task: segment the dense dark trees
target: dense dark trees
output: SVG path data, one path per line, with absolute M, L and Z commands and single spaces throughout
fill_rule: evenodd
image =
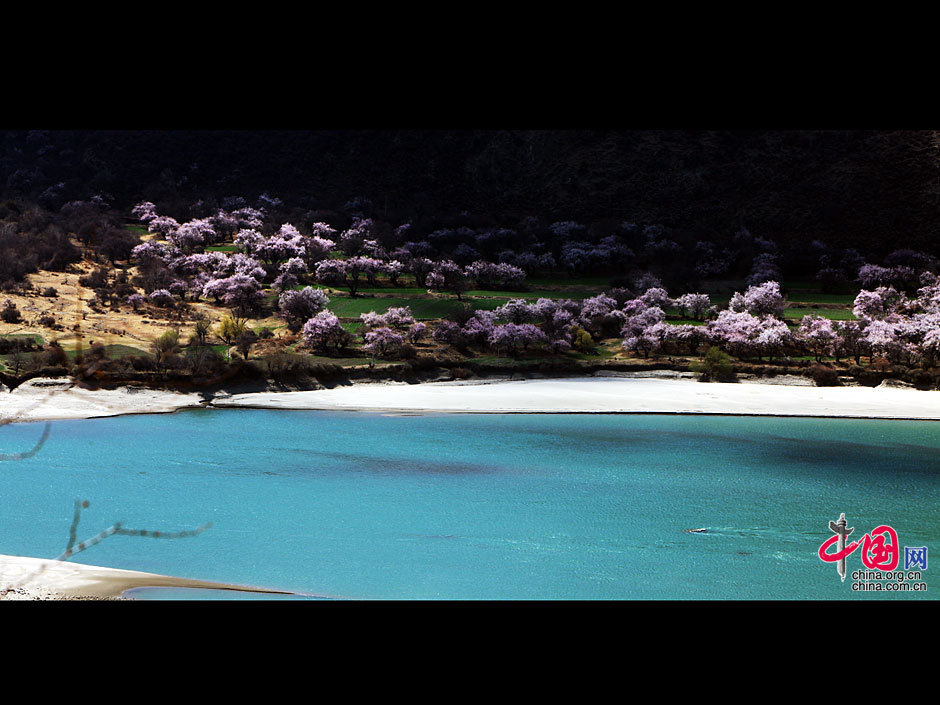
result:
M 0 284 L 10 281 L 20 281 L 27 274 L 41 269 L 59 271 L 80 259 L 80 252 L 72 243 L 63 229 L 53 222 L 52 217 L 41 209 L 10 203 L 0 205 Z
M 0 131 L 0 195 L 25 197 L 55 211 L 68 202 L 106 193 L 123 210 L 145 198 L 180 221 L 211 214 L 230 195 L 272 193 L 304 214 L 313 210 L 354 212 L 389 222 L 421 222 L 466 212 L 463 224 L 478 229 L 533 214 L 549 222 L 570 218 L 586 223 L 607 220 L 665 224 L 676 229 L 729 233 L 742 224 L 770 239 L 793 239 L 806 244 L 818 238 L 835 247 L 888 248 L 888 236 L 899 236 L 914 250 L 933 250 L 940 217 L 935 205 L 940 187 L 940 137 L 931 131 L 806 130 L 465 130 L 193 131 Z M 191 207 L 202 200 L 202 213 Z

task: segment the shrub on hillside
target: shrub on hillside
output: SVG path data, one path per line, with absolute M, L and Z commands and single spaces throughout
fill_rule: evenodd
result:
M 342 366 L 336 364 L 323 362 L 315 362 L 311 368 L 311 374 L 319 380 L 343 379 L 346 375 L 346 372 Z
M 413 371 L 426 371 L 435 368 L 439 366 L 438 360 L 433 355 L 425 354 L 417 355 L 414 359 L 410 360 L 409 365 Z
M 7 323 L 18 323 L 22 321 L 22 317 L 18 309 L 11 299 L 7 299 L 4 303 L 2 309 L 0 309 L 0 319 Z
M 198 345 L 187 347 L 185 357 L 186 367 L 191 371 L 194 376 L 202 376 L 219 374 L 224 370 L 227 364 L 221 355 L 211 348 Z
M 253 330 L 247 329 L 239 334 L 235 340 L 235 346 L 244 359 L 248 360 L 251 347 L 257 342 L 258 336 Z
M 313 361 L 307 356 L 294 353 L 288 353 L 275 353 L 264 357 L 263 363 L 269 376 L 276 379 L 298 375 L 308 374 L 312 374 L 314 365 Z
M 462 327 L 474 316 L 474 308 L 467 303 L 455 305 L 444 315 L 443 320 L 451 321 Z
M 32 338 L 8 337 L 0 337 L 0 355 L 5 355 L 20 352 L 33 351 L 36 347 Z
M 88 274 L 79 278 L 79 284 L 84 287 L 94 289 L 107 287 L 108 283 L 108 270 L 104 268 L 97 268 Z
M 572 344 L 575 349 L 581 352 L 590 352 L 594 350 L 595 346 L 593 338 L 589 332 L 582 328 L 577 328 L 574 333 Z
M 247 324 L 246 320 L 235 316 L 225 316 L 220 322 L 217 334 L 220 339 L 228 345 L 232 345 L 240 334 L 246 330 Z
M 37 355 L 36 364 L 39 367 L 63 367 L 67 368 L 69 365 L 69 359 L 63 348 L 55 342 L 51 342 L 49 346 Z
M 734 380 L 734 371 L 730 356 L 715 346 L 711 346 L 701 361 L 693 361 L 690 365 L 691 371 L 702 374 L 702 381 L 711 381 L 728 382 Z
M 135 371 L 152 371 L 156 369 L 156 363 L 154 358 L 144 355 L 130 356 L 130 364 Z
M 101 343 L 92 343 L 88 351 L 87 356 L 88 358 L 96 360 L 103 360 L 108 358 L 107 348 Z
M 825 387 L 840 386 L 838 370 L 825 365 L 815 365 L 809 369 L 808 374 L 813 380 L 817 387 Z
M 938 375 L 936 371 L 932 372 L 927 370 L 919 369 L 912 369 L 905 380 L 915 385 L 918 389 L 927 390 L 935 388 L 938 380 Z

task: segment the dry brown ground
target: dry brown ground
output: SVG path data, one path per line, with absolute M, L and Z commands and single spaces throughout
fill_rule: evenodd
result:
M 172 328 L 179 329 L 181 340 L 187 340 L 194 330 L 196 312 L 202 313 L 215 329 L 221 318 L 229 314 L 230 310 L 203 301 L 187 302 L 189 310 L 182 321 L 176 311 L 145 305 L 136 313 L 130 305 L 122 303 L 118 312 L 103 307 L 96 313 L 88 303 L 96 297 L 92 290 L 79 285 L 78 280 L 99 265 L 83 262 L 67 273 L 42 271 L 28 276 L 34 291 L 28 294 L 0 294 L 0 304 L 8 298 L 15 303 L 23 318 L 20 323 L 11 324 L 0 321 L 0 335 L 19 334 L 37 334 L 47 341 L 55 340 L 66 349 L 86 348 L 93 342 L 109 345 L 125 345 L 148 351 L 151 342 L 165 331 Z M 283 326 L 283 321 L 274 315 L 261 319 L 251 319 L 248 326 L 255 328 L 265 326 L 273 328 Z M 45 314 L 52 315 L 63 330 L 56 330 L 39 325 L 38 321 Z M 54 287 L 59 294 L 55 297 L 44 297 L 40 293 L 48 287 Z

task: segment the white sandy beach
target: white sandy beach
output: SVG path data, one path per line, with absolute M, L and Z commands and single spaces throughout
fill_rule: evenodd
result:
M 882 386 L 815 387 L 805 378 L 777 378 L 773 381 L 753 380 L 742 383 L 703 383 L 687 378 L 662 379 L 643 372 L 638 375 L 548 379 L 456 381 L 415 384 L 389 382 L 363 383 L 311 391 L 216 394 L 208 406 L 313 410 L 349 410 L 395 412 L 510 413 L 673 413 L 915 419 L 940 420 L 940 392 Z M 205 406 L 200 394 L 130 388 L 94 391 L 73 386 L 66 379 L 35 379 L 9 392 L 0 391 L 0 424 L 7 421 L 29 421 L 88 418 L 140 413 L 162 413 Z
M 315 391 L 239 394 L 212 400 L 212 407 L 254 407 L 280 409 L 355 410 L 395 412 L 544 413 L 667 413 L 922 419 L 940 420 L 940 393 L 901 388 L 825 387 L 754 383 L 727 384 L 703 383 L 688 379 L 594 377 L 487 382 L 441 382 L 416 385 L 402 384 L 361 384 Z
M 202 398 L 199 394 L 125 387 L 113 390 L 92 390 L 75 385 L 68 378 L 37 378 L 26 382 L 11 391 L 0 390 L 0 424 L 11 421 L 30 421 L 91 418 L 134 413 L 163 413 L 200 405 Z
M 127 590 L 140 587 L 169 587 L 215 589 L 230 589 L 242 591 L 281 594 L 286 592 L 212 582 L 187 579 L 135 571 L 123 570 L 48 559 L 0 555 L 0 599 L 28 600 L 92 598 L 96 599 L 117 598 Z

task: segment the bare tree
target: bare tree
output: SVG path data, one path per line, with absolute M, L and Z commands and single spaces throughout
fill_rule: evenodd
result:
M 153 538 L 175 539 L 196 536 L 211 527 L 211 523 L 204 524 L 192 530 L 186 530 L 173 532 L 123 528 L 123 522 L 116 522 L 103 531 L 81 542 L 77 542 L 77 530 L 82 510 L 91 506 L 88 500 L 76 500 L 74 510 L 73 520 L 70 528 L 68 542 L 63 552 L 53 560 L 57 562 L 62 562 L 114 535 L 123 535 Z M 16 584 L 12 584 L 0 591 L 0 599 L 12 591 L 27 584 L 44 572 L 49 564 L 44 562 L 36 571 L 22 579 Z

